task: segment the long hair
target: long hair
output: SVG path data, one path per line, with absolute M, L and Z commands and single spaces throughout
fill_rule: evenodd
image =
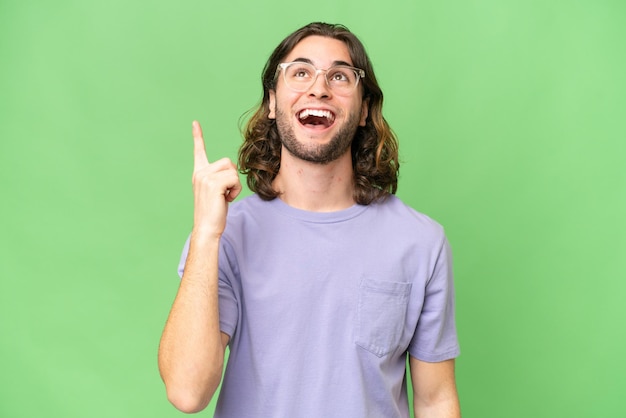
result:
M 266 63 L 262 73 L 263 95 L 262 101 L 247 123 L 243 133 L 245 141 L 240 148 L 238 161 L 240 172 L 246 175 L 249 188 L 265 200 L 272 200 L 280 194 L 271 186 L 280 168 L 281 142 L 274 119 L 269 119 L 269 91 L 275 89 L 278 65 L 300 41 L 307 37 L 315 35 L 336 39 L 346 43 L 353 65 L 366 71 L 362 81 L 363 100 L 368 100 L 368 116 L 364 127 L 358 127 L 351 146 L 351 150 L 354 178 L 354 199 L 359 204 L 366 205 L 396 193 L 399 168 L 397 139 L 382 114 L 383 94 L 377 82 L 372 65 L 363 45 L 355 35 L 342 25 L 315 22 L 300 28 L 283 40 L 273 52 Z

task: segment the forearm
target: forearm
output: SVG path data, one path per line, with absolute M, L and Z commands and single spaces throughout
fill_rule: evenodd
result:
M 414 414 L 415 418 L 461 418 L 459 401 L 455 389 L 454 393 L 449 393 L 448 396 L 427 401 L 419 399 L 416 395 L 414 399 Z
M 159 368 L 166 387 L 169 400 L 179 409 L 185 412 L 196 412 L 205 408 L 219 385 L 222 375 L 225 349 L 219 325 L 218 298 L 218 258 L 219 238 L 215 237 L 208 238 L 201 233 L 193 232 L 184 273 L 179 289 L 163 332 L 159 350 Z

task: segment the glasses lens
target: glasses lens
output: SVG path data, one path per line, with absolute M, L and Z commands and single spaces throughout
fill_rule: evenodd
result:
M 284 68 L 284 75 L 287 86 L 293 90 L 302 92 L 308 90 L 315 80 L 316 70 L 313 65 L 303 62 L 293 62 Z
M 316 79 L 316 75 L 318 71 L 313 65 L 305 62 L 293 62 L 283 67 L 285 83 L 290 89 L 300 92 L 305 92 L 312 86 Z M 346 66 L 334 66 L 326 71 L 318 70 L 324 73 L 328 85 L 336 94 L 350 94 L 354 89 L 358 83 L 359 77 L 353 68 Z
M 348 93 L 352 91 L 358 82 L 358 78 L 356 73 L 351 67 L 336 66 L 329 69 L 326 75 L 329 84 L 333 90 L 339 93 Z

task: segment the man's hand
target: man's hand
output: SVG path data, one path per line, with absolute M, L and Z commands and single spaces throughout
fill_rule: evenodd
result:
M 208 161 L 201 127 L 198 121 L 194 121 L 192 127 L 194 142 L 194 166 L 192 179 L 194 196 L 194 231 L 219 237 L 225 229 L 226 217 L 229 202 L 231 202 L 238 196 L 242 189 L 236 166 L 227 157 L 211 163 Z

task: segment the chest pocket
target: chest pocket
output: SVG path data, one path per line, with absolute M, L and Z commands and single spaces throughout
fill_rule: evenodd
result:
M 384 356 L 396 348 L 401 338 L 405 323 L 411 284 L 370 279 L 363 279 L 360 285 L 359 292 L 356 337 L 356 344 L 379 357 Z

